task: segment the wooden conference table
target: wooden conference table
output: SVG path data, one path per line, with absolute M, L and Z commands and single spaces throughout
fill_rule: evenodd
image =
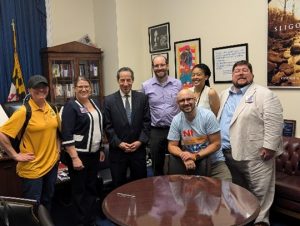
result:
M 240 225 L 245 225 L 251 222 L 257 217 L 260 210 L 259 203 L 255 196 L 245 189 L 230 182 L 215 179 L 207 177 L 184 175 L 170 175 L 166 176 L 150 177 L 131 182 L 116 189 L 107 195 L 102 204 L 103 211 L 108 218 L 118 225 L 147 226 L 154 226 L 158 225 L 169 226 L 193 226 L 208 226 L 213 225 L 217 226 Z

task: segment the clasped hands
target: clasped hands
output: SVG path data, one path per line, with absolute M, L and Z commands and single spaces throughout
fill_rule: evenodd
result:
M 195 156 L 194 154 L 187 151 L 183 151 L 180 155 L 179 157 L 180 157 L 185 165 L 186 169 L 188 170 L 192 170 L 196 168 L 195 160 Z
M 141 145 L 142 143 L 140 141 L 136 141 L 132 143 L 129 143 L 131 144 L 125 142 L 121 142 L 119 145 L 119 149 L 120 147 L 125 152 L 127 153 L 136 151 Z

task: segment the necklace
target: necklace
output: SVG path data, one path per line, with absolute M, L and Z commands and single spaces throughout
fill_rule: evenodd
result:
M 205 87 L 205 85 L 204 85 L 199 93 L 199 95 L 197 99 L 196 106 L 198 106 L 200 99 L 202 93 Z M 194 91 L 195 95 L 197 92 L 196 92 L 194 87 Z

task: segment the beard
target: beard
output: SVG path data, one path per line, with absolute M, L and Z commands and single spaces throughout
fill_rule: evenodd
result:
M 233 81 L 233 85 L 237 88 L 240 89 L 246 86 L 247 86 L 253 82 L 254 81 L 247 81 L 243 83 L 238 83 L 238 81 L 234 82 Z
M 165 69 L 161 70 L 158 70 L 154 71 L 155 75 L 159 78 L 162 78 L 167 76 L 167 70 L 163 70 Z
M 196 106 L 194 103 L 193 105 L 185 107 L 182 107 L 181 111 L 185 113 L 189 113 L 193 112 Z M 189 110 L 186 110 L 187 109 Z

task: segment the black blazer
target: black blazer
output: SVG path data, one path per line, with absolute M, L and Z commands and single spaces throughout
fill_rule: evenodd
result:
M 132 106 L 131 121 L 132 121 L 131 125 L 129 124 L 120 91 L 118 91 L 110 95 L 105 97 L 104 106 L 104 126 L 108 141 L 111 149 L 118 149 L 118 145 L 123 142 L 131 143 L 138 140 L 145 144 L 148 142 L 150 133 L 150 124 L 151 122 L 149 105 L 147 96 L 143 93 L 136 91 L 132 90 L 132 94 L 131 99 Z

